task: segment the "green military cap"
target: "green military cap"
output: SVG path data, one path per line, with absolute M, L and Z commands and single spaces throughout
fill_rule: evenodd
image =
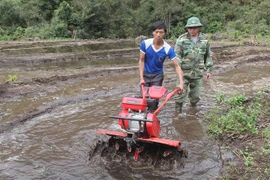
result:
M 185 28 L 192 27 L 199 27 L 203 26 L 200 21 L 197 17 L 192 17 L 190 18 L 189 18 L 185 27 Z

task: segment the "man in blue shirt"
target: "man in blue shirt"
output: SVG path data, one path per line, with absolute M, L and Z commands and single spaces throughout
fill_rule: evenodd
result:
M 174 65 L 179 81 L 180 79 L 180 83 L 178 86 L 182 92 L 184 86 L 183 81 L 183 73 L 181 68 L 178 62 L 178 58 L 172 47 L 165 41 L 163 39 L 167 30 L 166 25 L 162 22 L 159 21 L 152 24 L 152 30 L 153 38 L 144 40 L 141 42 L 140 49 L 139 67 L 140 79 L 140 84 L 145 84 L 146 88 L 155 85 L 162 86 L 164 75 L 163 65 L 165 60 L 167 57 L 171 60 Z
M 172 47 L 165 41 L 163 39 L 167 30 L 166 25 L 162 22 L 159 21 L 152 24 L 152 30 L 153 38 L 147 39 L 142 41 L 140 47 L 139 67 L 140 79 L 140 84 L 144 84 L 146 88 L 154 85 L 158 86 L 162 86 L 164 77 L 164 73 L 163 66 L 164 62 L 167 57 L 171 60 L 175 67 L 178 78 L 180 82 L 178 86 L 182 93 L 184 85 L 183 77 L 183 73 L 181 68 L 178 62 L 178 58 Z M 158 107 L 158 102 L 157 100 L 154 106 L 153 111 Z

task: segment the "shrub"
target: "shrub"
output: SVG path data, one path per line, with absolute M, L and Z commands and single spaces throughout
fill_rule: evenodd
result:
M 207 26 L 205 30 L 207 32 L 214 33 L 218 32 L 222 30 L 222 23 L 217 21 L 214 21 L 209 24 Z
M 56 21 L 52 23 L 50 28 L 50 32 L 49 36 L 52 38 L 60 37 L 63 38 L 68 38 L 72 37 L 70 32 L 68 30 L 67 24 L 63 22 L 59 21 Z
M 261 105 L 257 103 L 261 99 L 259 94 L 253 103 L 249 104 L 247 102 L 247 97 L 240 94 L 231 96 L 230 98 L 226 98 L 224 94 L 217 94 L 216 100 L 221 104 L 205 115 L 205 118 L 209 123 L 206 131 L 210 134 L 218 137 L 222 135 L 227 133 L 231 133 L 235 135 L 239 135 L 244 132 L 255 134 L 258 132 L 256 125 L 256 121 L 262 111 L 260 111 Z

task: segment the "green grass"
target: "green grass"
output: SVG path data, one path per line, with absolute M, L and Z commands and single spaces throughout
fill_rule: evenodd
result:
M 260 91 L 255 95 L 249 98 L 242 94 L 236 94 L 228 97 L 223 93 L 218 93 L 216 96 L 216 100 L 218 105 L 205 114 L 205 119 L 207 123 L 207 132 L 210 136 L 221 140 L 236 156 L 239 160 L 240 164 L 233 166 L 229 164 L 223 168 L 227 169 L 220 179 L 254 179 L 254 175 L 259 180 L 266 180 L 270 175 L 270 126 L 270 93 L 268 89 L 263 91 Z

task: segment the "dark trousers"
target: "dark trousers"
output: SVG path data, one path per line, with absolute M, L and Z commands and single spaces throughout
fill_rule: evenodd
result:
M 162 86 L 163 81 L 164 77 L 164 74 L 151 74 L 144 72 L 145 87 L 150 87 L 154 85 L 158 86 Z
M 164 77 L 164 74 L 152 74 L 146 73 L 144 72 L 145 87 L 146 91 L 149 87 L 154 86 L 162 86 Z M 158 103 L 159 103 L 158 99 L 150 99 L 152 100 L 148 100 L 148 111 L 150 112 L 154 112 L 158 107 Z M 142 96 L 142 92 L 141 90 L 141 94 Z

